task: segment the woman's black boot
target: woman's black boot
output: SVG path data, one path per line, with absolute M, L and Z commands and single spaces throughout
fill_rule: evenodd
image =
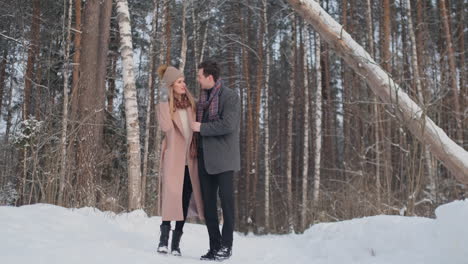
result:
M 157 250 L 158 253 L 167 254 L 168 250 L 168 244 L 170 228 L 170 225 L 161 225 L 160 228 L 160 239 L 159 244 Z
M 179 248 L 179 246 L 181 237 L 183 233 L 183 232 L 178 230 L 174 230 L 172 234 L 171 249 L 171 254 L 177 256 L 181 256 L 180 246 Z

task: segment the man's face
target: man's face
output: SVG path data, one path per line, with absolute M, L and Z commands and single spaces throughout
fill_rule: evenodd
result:
M 206 77 L 204 75 L 203 69 L 200 69 L 198 70 L 197 79 L 202 89 L 210 89 L 215 85 L 212 74 Z

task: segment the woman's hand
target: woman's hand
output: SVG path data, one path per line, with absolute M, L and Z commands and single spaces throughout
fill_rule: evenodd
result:
M 192 130 L 195 132 L 200 132 L 201 123 L 199 122 L 192 122 L 191 125 Z

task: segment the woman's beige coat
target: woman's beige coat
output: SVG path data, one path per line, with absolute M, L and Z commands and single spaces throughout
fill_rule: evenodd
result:
M 161 148 L 161 160 L 160 173 L 162 181 L 160 181 L 161 185 L 161 209 L 163 221 L 178 221 L 183 220 L 182 197 L 185 167 L 187 158 L 187 165 L 189 169 L 190 177 L 193 191 L 189 208 L 189 216 L 197 215 L 201 219 L 203 219 L 203 206 L 198 171 L 197 158 L 187 153 L 186 144 L 186 140 L 183 134 L 182 122 L 178 112 L 174 113 L 174 119 L 172 121 L 168 102 L 162 102 L 158 104 L 157 113 L 159 124 L 165 135 Z M 195 111 L 191 108 L 187 108 L 188 118 L 188 127 L 195 119 Z M 193 131 L 188 141 L 192 142 Z

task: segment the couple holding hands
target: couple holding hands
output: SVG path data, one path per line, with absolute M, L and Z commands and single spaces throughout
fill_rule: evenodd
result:
M 205 255 L 201 256 L 201 260 L 224 260 L 229 258 L 232 253 L 234 222 L 234 202 L 233 179 L 234 172 L 240 169 L 239 131 L 240 123 L 240 104 L 239 97 L 235 91 L 224 86 L 220 76 L 220 69 L 216 62 L 210 61 L 204 61 L 198 67 L 197 79 L 201 88 L 199 99 L 197 103 L 186 86 L 183 73 L 174 67 L 164 65 L 159 67 L 158 72 L 162 84 L 160 90 L 157 114 L 159 124 L 165 135 L 161 148 L 161 203 L 162 223 L 160 227 L 160 239 L 157 251 L 161 253 L 168 253 L 169 236 L 171 229 L 171 221 L 176 221 L 172 236 L 170 253 L 174 255 L 182 255 L 179 247 L 185 221 L 189 212 L 205 220 L 209 237 L 209 250 Z M 218 192 L 220 198 L 223 215 L 223 226 L 220 232 L 217 208 Z

